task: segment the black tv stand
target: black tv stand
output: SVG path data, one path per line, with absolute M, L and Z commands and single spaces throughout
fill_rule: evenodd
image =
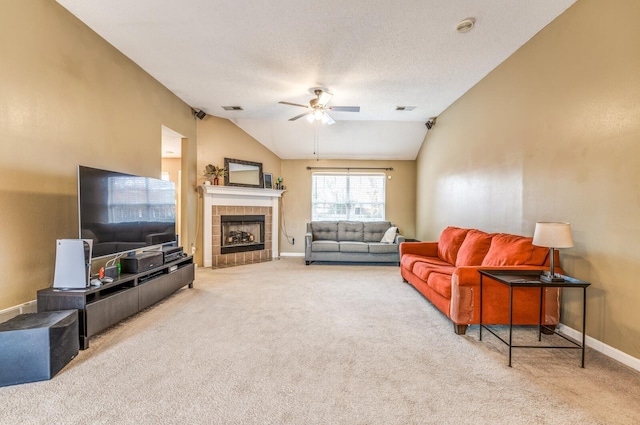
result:
M 94 335 L 128 317 L 156 303 L 186 285 L 192 288 L 195 275 L 195 267 L 192 256 L 186 256 L 141 273 L 129 274 L 122 274 L 112 282 L 104 284 L 99 287 L 66 290 L 51 288 L 40 290 L 37 294 L 37 312 L 78 309 L 80 348 L 84 350 L 89 347 L 89 338 Z

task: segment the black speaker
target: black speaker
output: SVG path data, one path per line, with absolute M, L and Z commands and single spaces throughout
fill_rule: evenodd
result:
M 428 130 L 431 130 L 435 125 L 437 117 L 433 117 L 429 119 L 425 124 Z
M 198 119 L 203 120 L 206 116 L 207 115 L 204 111 L 200 110 L 196 110 L 194 113 L 194 114 Z
M 0 325 L 0 386 L 4 386 L 50 379 L 54 376 L 72 359 L 79 353 L 79 335 L 78 310 L 62 310 L 19 315 Z
M 126 273 L 140 273 L 151 269 L 163 265 L 164 261 L 164 256 L 162 251 L 147 251 L 120 258 L 121 272 Z

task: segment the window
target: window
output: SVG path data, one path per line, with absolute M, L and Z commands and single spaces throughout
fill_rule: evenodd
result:
M 312 220 L 316 221 L 323 220 L 343 220 L 374 221 L 385 220 L 385 173 L 312 173 Z

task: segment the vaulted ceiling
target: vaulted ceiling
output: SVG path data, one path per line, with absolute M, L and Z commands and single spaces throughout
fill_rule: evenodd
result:
M 257 0 L 252 2 L 215 0 L 56 0 L 63 6 L 196 110 L 230 120 L 283 159 L 327 158 L 356 159 L 415 159 L 427 131 L 425 121 L 438 115 L 577 0 L 546 0 L 526 1 L 498 0 L 368 0 L 348 1 L 326 0 Z M 334 94 L 328 106 L 360 106 L 360 112 L 329 112 L 336 123 L 330 126 L 301 119 L 288 121 L 293 117 L 305 112 L 304 108 L 277 103 L 283 101 L 306 105 L 313 96 L 312 87 L 324 87 Z M 472 31 L 461 33 L 456 28 L 459 22 L 468 17 L 476 18 Z M 222 106 L 241 106 L 241 111 L 225 111 Z M 397 111 L 399 106 L 415 107 L 411 110 Z

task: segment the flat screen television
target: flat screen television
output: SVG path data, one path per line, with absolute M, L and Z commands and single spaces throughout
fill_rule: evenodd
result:
M 177 242 L 175 227 L 176 208 L 175 197 L 175 188 L 173 182 L 94 168 L 78 166 L 78 177 L 79 234 L 81 239 L 93 239 L 92 252 L 93 259 L 118 255 L 154 246 L 159 246 Z

